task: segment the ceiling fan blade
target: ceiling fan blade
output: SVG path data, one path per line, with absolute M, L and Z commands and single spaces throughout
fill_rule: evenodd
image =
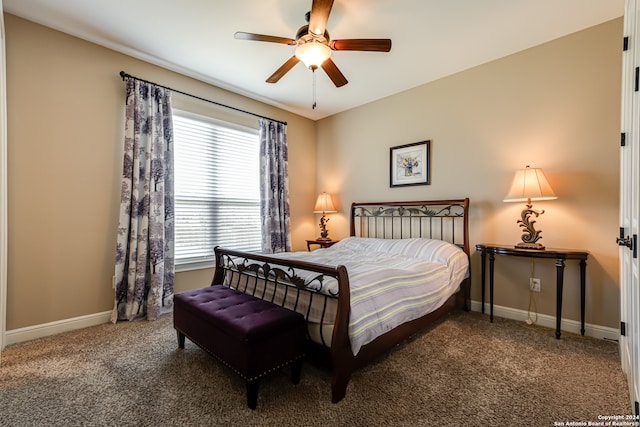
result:
M 276 83 L 290 70 L 300 61 L 296 56 L 293 56 L 288 60 L 269 77 L 265 82 L 272 83 Z
M 333 0 L 313 0 L 309 21 L 309 33 L 316 36 L 320 36 L 324 35 L 331 10 L 333 4 Z
M 363 51 L 389 52 L 391 49 L 391 39 L 345 39 L 343 40 L 334 40 L 330 42 L 329 47 L 334 50 Z
M 296 45 L 296 41 L 294 39 L 275 36 L 257 34 L 251 33 L 241 32 L 237 32 L 233 35 L 235 39 L 246 40 L 267 42 L 284 44 L 291 45 Z
M 346 85 L 348 81 L 332 60 L 329 58 L 323 62 L 321 66 L 328 76 L 332 80 L 336 87 L 340 87 Z

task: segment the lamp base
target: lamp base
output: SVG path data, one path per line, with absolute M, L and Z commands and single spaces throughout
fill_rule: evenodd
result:
M 539 250 L 544 250 L 545 246 L 537 242 L 540 238 L 541 231 L 534 229 L 535 220 L 531 221 L 529 220 L 532 215 L 536 217 L 544 213 L 544 210 L 540 211 L 532 209 L 531 200 L 529 198 L 525 208 L 521 211 L 521 219 L 517 221 L 517 222 L 524 231 L 522 236 L 522 241 L 515 245 L 516 248 Z
M 545 246 L 539 243 L 533 243 L 521 242 L 515 245 L 516 248 L 530 249 L 539 250 L 544 250 Z

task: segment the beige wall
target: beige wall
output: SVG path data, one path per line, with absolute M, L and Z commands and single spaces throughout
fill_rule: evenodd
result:
M 347 214 L 351 201 L 415 200 L 471 197 L 471 245 L 483 242 L 513 244 L 520 240 L 520 230 L 516 223 L 524 204 L 502 202 L 515 170 L 528 165 L 542 168 L 559 198 L 553 201 L 535 203 L 533 207 L 547 211 L 538 219 L 537 228 L 543 230 L 543 243 L 550 247 L 588 250 L 586 322 L 614 328 L 619 325 L 618 250 L 614 240 L 618 233 L 619 159 L 622 18 L 592 28 L 320 121 L 318 127 L 318 162 L 324 166 L 318 176 L 318 188 L 334 193 L 342 211 L 331 217 L 331 232 L 337 238 L 348 234 Z M 432 140 L 432 185 L 401 188 L 389 188 L 389 147 L 425 140 Z M 500 258 L 496 260 L 496 304 L 527 311 L 530 264 L 528 259 Z M 535 275 L 542 280 L 542 292 L 536 297 L 539 313 L 555 315 L 555 262 L 538 260 L 535 265 Z M 579 294 L 576 262 L 569 261 L 566 268 L 563 317 L 579 321 Z M 473 276 L 472 299 L 480 301 L 480 272 L 479 253 L 472 256 Z
M 118 73 L 122 70 L 134 75 L 229 105 L 288 122 L 292 237 L 294 249 L 304 249 L 304 239 L 314 234 L 315 219 L 311 211 L 314 202 L 316 173 L 315 166 L 315 122 L 220 89 L 10 15 L 5 15 L 6 26 L 8 119 L 8 177 L 9 239 L 7 304 L 7 330 L 108 311 L 113 307 L 112 275 L 114 262 L 122 154 L 124 102 L 124 85 Z M 257 127 L 257 119 L 174 94 L 174 106 L 194 109 L 216 117 Z M 177 274 L 176 291 L 207 285 L 211 281 L 212 269 Z

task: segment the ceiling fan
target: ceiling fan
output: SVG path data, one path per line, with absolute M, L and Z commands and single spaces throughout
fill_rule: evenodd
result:
M 362 51 L 389 52 L 391 48 L 391 39 L 353 39 L 331 40 L 326 30 L 326 26 L 334 0 L 313 0 L 311 11 L 306 14 L 307 25 L 302 26 L 296 33 L 295 39 L 282 37 L 241 32 L 235 32 L 235 39 L 269 42 L 296 46 L 295 54 L 271 75 L 265 82 L 272 83 L 277 82 L 300 61 L 304 62 L 306 66 L 314 71 L 319 67 L 325 71 L 337 88 L 349 83 L 330 57 L 332 51 Z

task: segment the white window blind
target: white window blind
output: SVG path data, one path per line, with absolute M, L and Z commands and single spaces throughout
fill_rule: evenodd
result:
M 259 183 L 259 143 L 257 130 L 243 128 L 204 117 L 174 110 L 175 178 L 175 251 L 176 265 L 204 262 L 214 259 L 213 247 L 219 246 L 248 251 L 259 251 L 261 247 L 261 233 Z

